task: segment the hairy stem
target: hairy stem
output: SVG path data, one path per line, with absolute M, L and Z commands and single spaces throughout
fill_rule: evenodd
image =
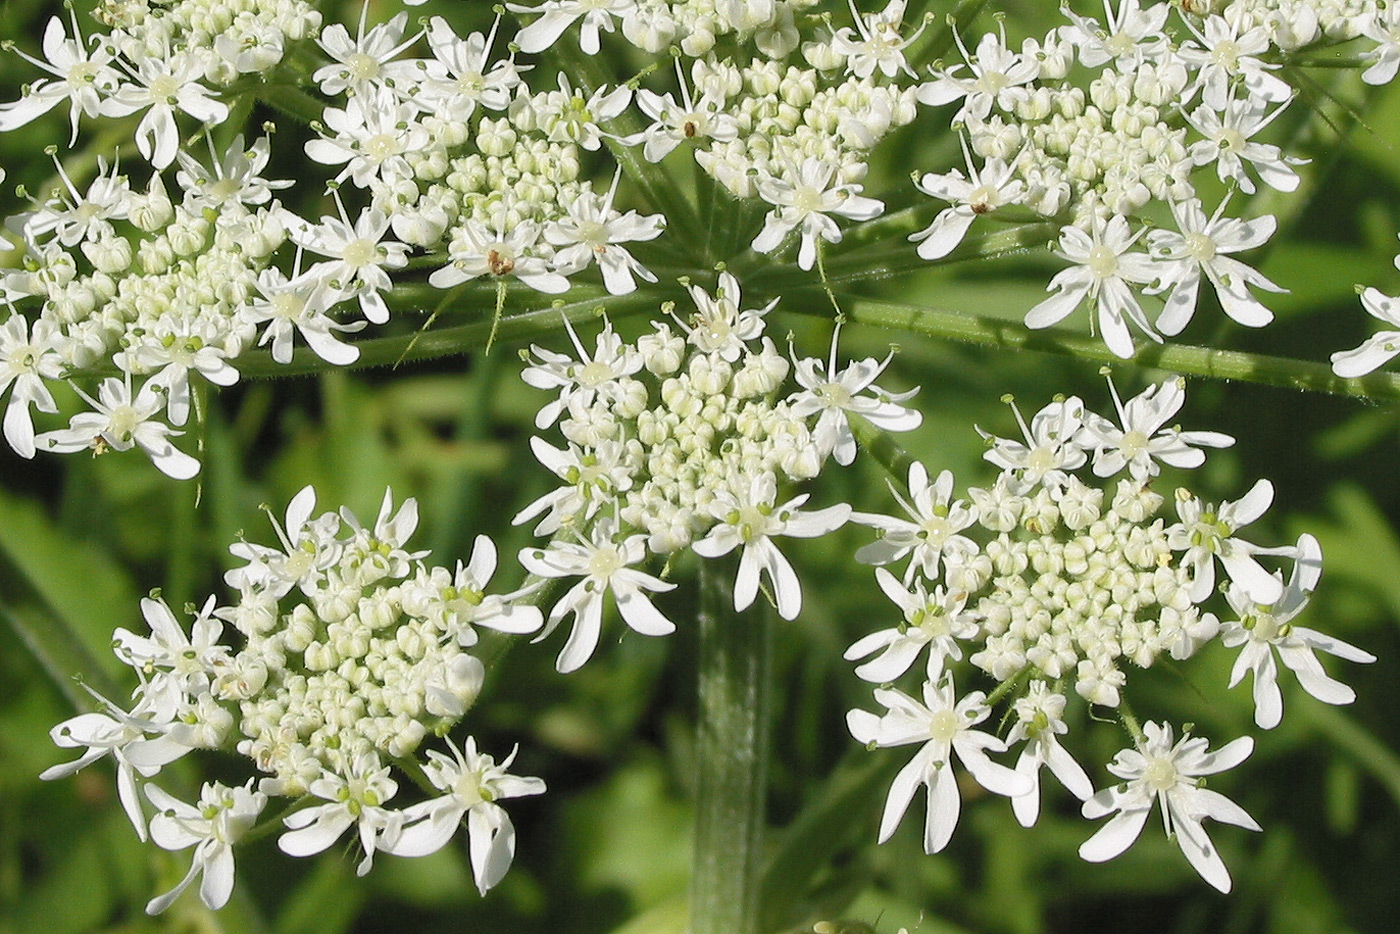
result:
M 759 899 L 766 773 L 770 747 L 767 720 L 771 614 L 763 605 L 742 616 L 733 612 L 730 591 L 714 569 L 701 565 L 699 613 L 699 716 L 697 757 L 698 781 L 690 934 L 758 934 Z
M 1400 401 L 1400 375 L 1382 372 L 1351 379 L 1336 376 L 1327 363 L 1178 344 L 1161 345 L 1138 341 L 1135 357 L 1127 361 L 1114 356 L 1099 338 L 1063 329 L 1029 330 L 1018 322 L 879 300 L 859 299 L 844 304 L 849 321 L 994 348 L 1034 350 L 1118 365 L 1159 368 L 1185 375 L 1248 382 L 1385 402 Z M 788 310 L 818 316 L 829 316 L 826 305 L 814 301 L 784 305 Z

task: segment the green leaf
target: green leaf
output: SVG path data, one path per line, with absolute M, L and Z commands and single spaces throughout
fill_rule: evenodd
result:
M 123 624 L 134 624 L 139 616 L 139 594 L 129 575 L 109 554 L 90 542 L 77 540 L 61 532 L 37 505 L 0 492 L 0 567 L 14 572 L 0 577 L 0 615 L 16 632 L 70 700 L 83 697 L 82 707 L 90 703 L 70 680 L 78 675 L 95 689 L 109 696 L 123 692 L 114 688 L 125 668 L 110 650 L 113 628 Z M 5 580 L 14 581 L 17 586 L 6 585 Z

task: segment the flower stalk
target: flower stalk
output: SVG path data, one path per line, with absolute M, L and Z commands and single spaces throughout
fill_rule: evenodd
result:
M 699 718 L 696 760 L 698 772 L 690 934 L 757 934 L 760 904 L 758 900 L 764 827 L 764 792 L 769 754 L 768 693 L 771 647 L 771 614 L 764 605 L 744 614 L 734 613 L 726 580 L 711 568 L 700 567 L 699 638 Z

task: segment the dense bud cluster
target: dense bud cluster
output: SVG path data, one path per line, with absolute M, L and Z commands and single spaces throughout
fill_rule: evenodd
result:
M 638 589 L 666 591 L 675 586 L 630 568 L 650 554 L 667 559 L 685 549 L 713 559 L 742 548 L 734 595 L 737 610 L 752 603 L 766 574 L 779 614 L 791 620 L 801 608 L 800 586 L 793 568 L 771 540 L 776 536 L 813 537 L 843 526 L 851 510 L 844 503 L 813 511 L 803 510 L 808 494 L 785 499 L 783 487 L 815 477 L 829 458 L 848 465 L 855 457 L 855 441 L 847 416 L 856 413 L 889 430 L 910 430 L 921 422 L 919 413 L 900 404 L 913 393 L 890 395 L 873 384 L 889 361 L 862 360 L 837 371 L 835 337 L 827 366 L 815 358 L 790 362 L 764 334 L 764 316 L 776 302 L 761 309 L 744 309 L 739 281 L 725 272 L 714 295 L 695 285 L 689 289 L 697 310 L 686 320 L 675 315 L 629 345 L 606 322 L 591 355 L 568 326 L 578 358 L 538 347 L 522 378 L 533 387 L 558 391 L 558 398 L 541 408 L 536 427 L 557 426 L 569 445 L 562 450 L 537 437 L 531 444 L 537 456 L 563 483 L 518 513 L 516 523 L 536 521 L 535 534 L 555 536 L 548 548 L 522 551 L 521 560 L 532 572 L 548 577 L 585 577 L 549 614 L 551 628 L 570 612 L 577 615 L 575 630 L 558 661 L 561 672 L 578 668 L 596 647 L 603 594 L 612 587 L 627 625 L 645 634 L 664 634 L 674 629 Z M 791 372 L 802 388 L 785 396 L 780 394 Z
M 1319 633 L 1291 626 L 1321 575 L 1321 553 L 1313 536 L 1303 535 L 1294 547 L 1264 548 L 1241 537 L 1241 530 L 1262 516 L 1274 495 L 1264 479 L 1238 501 L 1212 505 L 1180 486 L 1170 496 L 1157 491 L 1162 464 L 1189 469 L 1205 462 L 1204 448 L 1234 444 L 1227 435 L 1166 427 L 1185 401 L 1184 386 L 1169 380 L 1122 404 L 1113 389 L 1118 423 L 1089 411 L 1077 397 L 1056 399 L 1022 427 L 1024 440 L 988 438 L 987 460 L 1003 469 L 992 488 L 969 487 L 966 499 L 954 498 L 950 471 L 931 482 L 923 465 L 912 464 L 901 517 L 857 513 L 853 518 L 881 534 L 856 557 L 874 565 L 881 587 L 903 615 L 897 624 L 856 641 L 846 653 L 862 679 L 886 686 L 874 691 L 884 716 L 857 709 L 848 715 L 852 735 L 873 747 L 926 743 L 893 784 L 883 816 L 881 840 L 891 836 L 919 783 L 930 787 L 925 849 L 935 853 L 949 841 L 957 819 L 957 791 L 948 767 L 951 750 L 984 788 L 1011 798 L 1017 819 L 1028 827 L 1039 815 L 1039 770 L 1043 764 L 1082 801 L 1086 818 L 1121 813 L 1080 850 L 1087 860 L 1109 859 L 1132 844 L 1157 794 L 1187 857 L 1208 882 L 1227 891 L 1230 877 L 1199 826 L 1203 816 L 1259 829 L 1237 806 L 1202 797 L 1189 777 L 1225 769 L 1246 757 L 1253 741 L 1241 738 L 1203 760 L 1205 740 L 1173 742 L 1169 724 L 1139 727 L 1126 701 L 1133 670 L 1151 668 L 1163 653 L 1184 662 L 1217 637 L 1228 647 L 1244 646 L 1229 686 L 1253 672 L 1257 725 L 1272 729 L 1283 713 L 1274 654 L 1310 694 L 1330 704 L 1350 703 L 1355 694 L 1321 672 L 1315 648 L 1360 663 L 1375 656 Z M 1095 794 L 1088 775 L 1060 743 L 1072 694 L 1099 708 L 1117 708 L 1137 748 L 1121 752 L 1108 769 L 1130 783 Z M 952 664 L 964 660 L 990 678 L 1014 725 L 1004 738 L 970 728 L 990 716 L 995 703 L 981 690 L 957 697 Z M 1217 561 L 1229 579 L 1225 622 L 1204 605 L 1215 595 Z M 1289 584 L 1259 563 L 1257 556 L 1292 558 L 1295 570 Z M 912 672 L 922 684 L 923 703 L 890 685 Z M 1014 772 L 985 756 L 1021 747 Z M 908 559 L 902 579 L 884 566 Z
M 302 807 L 285 813 L 281 848 L 294 857 L 319 853 L 354 826 L 364 857 L 358 872 L 367 873 L 376 850 L 402 856 L 422 856 L 443 847 L 468 811 L 481 811 L 470 823 L 477 885 L 484 892 L 502 877 L 513 853 L 511 823 L 495 799 L 543 792 L 540 780 L 511 776 L 469 738 L 464 752 L 448 742 L 453 759 L 428 749 L 422 768 L 441 796 L 405 807 L 388 807 L 400 788 L 391 771 L 415 760 L 427 740 L 445 735 L 473 705 L 482 687 L 484 666 L 471 652 L 479 626 L 512 634 L 539 630 L 542 614 L 515 595 L 485 592 L 497 566 L 495 546 L 479 535 L 469 562 L 451 569 L 426 565 L 405 547 L 419 520 L 413 499 L 395 511 L 388 492 L 374 527 L 364 528 L 347 509 L 313 516 L 315 493 L 307 486 L 288 506 L 285 524 L 276 524 L 280 548 L 240 541 L 230 551 L 246 563 L 225 575 L 239 599 L 218 607 L 213 597 L 197 612 L 188 634 L 168 605 L 156 596 L 141 601 L 150 635 L 117 629 L 112 647 L 139 679 L 130 711 L 102 697 L 104 712 L 82 714 L 53 728 L 54 742 L 85 750 L 77 760 L 48 769 L 43 778 L 63 777 L 109 754 L 117 762 L 120 800 L 142 839 L 148 834 L 143 795 L 159 812 L 148 821 L 151 839 L 169 850 L 198 845 L 190 872 L 175 890 L 151 901 L 148 911 L 160 912 L 202 871 L 204 902 L 215 909 L 226 903 L 233 884 L 232 846 L 255 822 L 271 796 L 296 799 Z M 194 749 L 237 750 L 261 776 L 238 788 L 206 783 L 197 809 L 150 783 L 163 767 Z M 224 640 L 225 621 L 237 631 L 236 644 Z

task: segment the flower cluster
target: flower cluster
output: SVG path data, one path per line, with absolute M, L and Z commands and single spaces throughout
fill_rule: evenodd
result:
M 158 594 L 141 601 L 149 635 L 117 629 L 113 649 L 139 678 L 130 709 L 94 694 L 102 708 L 56 725 L 51 736 L 60 747 L 82 749 L 79 758 L 46 770 L 43 779 L 64 777 L 108 755 L 116 762 L 119 799 L 140 837 L 172 851 L 195 846 L 191 870 L 175 889 L 150 901 L 148 912 L 159 913 L 201 873 L 201 898 L 213 909 L 226 903 L 233 885 L 233 846 L 254 826 L 271 796 L 297 800 L 282 816 L 281 850 L 297 857 L 322 852 L 353 827 L 364 855 L 358 872 L 367 873 L 377 850 L 401 856 L 423 856 L 442 847 L 467 817 L 474 875 L 482 893 L 501 879 L 514 854 L 514 831 L 499 799 L 543 792 L 543 781 L 509 774 L 514 752 L 499 764 L 469 737 L 461 748 L 446 740 L 450 756 L 429 748 L 421 768 L 435 796 L 403 807 L 390 807 L 400 785 L 390 770 L 416 758 L 429 735 L 445 736 L 474 703 L 481 689 L 485 668 L 471 652 L 481 627 L 508 633 L 531 633 L 542 625 L 541 612 L 512 595 L 485 592 L 497 564 L 491 539 L 479 535 L 469 562 L 451 569 L 423 564 L 424 553 L 405 550 L 417 523 L 416 503 L 409 499 L 395 512 L 388 492 L 375 524 L 367 529 L 347 510 L 314 515 L 315 493 L 308 486 L 291 501 L 284 524 L 276 524 L 278 548 L 240 541 L 230 551 L 247 563 L 227 573 L 226 582 L 239 594 L 235 603 L 219 607 L 212 596 L 195 614 L 188 633 Z M 237 751 L 263 776 L 236 787 L 207 782 L 196 806 L 182 802 L 152 782 L 163 767 L 195 749 Z M 225 640 L 225 622 L 238 633 L 232 642 Z M 143 798 L 156 808 L 148 822 Z
M 536 521 L 535 534 L 554 536 L 547 548 L 523 550 L 519 558 L 526 568 L 546 578 L 582 578 L 549 612 L 547 631 L 572 613 L 575 627 L 557 662 L 561 672 L 576 669 L 591 655 L 598 641 L 603 601 L 611 591 L 628 626 L 650 636 L 675 629 L 646 596 L 675 586 L 635 568 L 651 554 L 668 560 L 686 549 L 708 559 L 741 552 L 734 592 L 736 610 L 751 605 L 765 575 L 780 616 L 791 620 L 800 611 L 801 591 L 796 573 L 776 545 L 776 537 L 816 537 L 844 525 L 851 512 L 845 504 L 807 511 L 808 493 L 787 498 L 784 487 L 816 476 L 828 458 L 850 465 L 857 450 L 849 418 L 856 414 L 888 430 L 909 430 L 921 423 L 920 413 L 901 404 L 911 393 L 890 395 L 874 384 L 889 362 L 864 359 L 837 370 L 835 336 L 829 361 L 787 359 L 763 333 L 766 308 L 744 308 L 739 281 L 723 272 L 714 296 L 696 285 L 689 288 L 697 310 L 689 319 L 655 323 L 653 330 L 628 345 L 606 322 L 592 353 L 573 335 L 577 357 L 533 347 L 536 361 L 522 373 L 527 384 L 559 394 L 541 409 L 535 425 L 543 430 L 557 422 L 568 446 L 560 449 L 537 437 L 531 442 L 538 460 L 560 478 L 560 486 L 520 511 L 516 523 Z M 785 396 L 778 395 L 790 372 L 801 388 Z
M 1205 462 L 1205 450 L 1233 444 L 1227 435 L 1168 427 L 1186 398 L 1181 382 L 1168 380 L 1123 403 L 1113 388 L 1117 421 L 1089 411 L 1078 397 L 1056 399 L 1021 426 L 1023 440 L 988 438 L 987 460 L 1002 469 L 995 483 L 955 498 L 950 471 L 931 481 L 922 464 L 912 464 L 901 517 L 856 513 L 852 520 L 878 529 L 879 538 L 858 552 L 857 559 L 874 564 L 882 590 L 899 609 L 901 620 L 854 643 L 846 652 L 860 678 L 882 685 L 873 695 L 887 712 L 851 711 L 851 734 L 873 747 L 924 744 L 890 789 L 879 837 L 889 839 L 921 783 L 930 789 L 925 848 L 934 853 L 948 843 L 958 816 L 958 786 L 951 774 L 951 753 L 985 789 L 1011 798 L 1018 821 L 1029 827 L 1038 817 L 1042 765 L 1084 803 L 1086 818 L 1118 813 L 1080 852 L 1088 860 L 1116 856 L 1136 838 L 1154 798 L 1161 801 L 1169 830 L 1202 877 L 1224 891 L 1230 879 L 1200 826 L 1204 816 L 1257 829 L 1236 805 L 1196 787 L 1195 777 L 1227 769 L 1248 755 L 1252 741 L 1242 738 L 1211 754 L 1201 738 L 1173 742 L 1169 724 L 1137 726 L 1126 700 L 1130 670 L 1150 668 L 1163 654 L 1184 662 L 1214 639 L 1240 651 L 1229 686 L 1253 673 L 1256 724 L 1270 730 L 1282 719 L 1278 663 L 1294 671 L 1303 689 L 1328 704 L 1350 703 L 1352 691 L 1326 675 L 1313 652 L 1320 650 L 1358 663 L 1375 660 L 1368 652 L 1292 623 L 1320 579 L 1322 552 L 1309 534 L 1290 547 L 1259 547 L 1246 534 L 1273 501 L 1272 485 L 1262 479 L 1240 500 L 1214 504 L 1179 486 L 1169 498 L 1153 488 L 1162 467 L 1193 468 Z M 1118 710 L 1136 742 L 1108 767 L 1127 783 L 1095 794 L 1088 775 L 1062 744 L 1075 694 L 1091 705 Z M 953 664 L 964 660 L 994 684 L 993 692 L 956 693 Z M 1229 613 L 1222 619 L 1205 606 L 1216 590 L 1217 563 L 1224 572 Z M 1007 704 L 1004 736 L 976 729 L 998 702 Z M 1288 583 L 1259 559 L 1286 558 L 1295 566 Z M 923 700 L 891 686 L 912 671 Z M 1020 750 L 1014 770 L 991 760 L 987 753 Z M 902 577 L 887 567 L 906 561 Z M 1169 500 L 1175 519 L 1162 515 Z
M 141 4 L 112 4 L 101 17 L 112 31 L 83 38 L 76 21 L 50 20 L 43 39 L 47 61 L 30 60 L 54 76 L 29 85 L 19 100 L 0 108 L 0 130 L 16 129 L 68 99 L 75 137 L 80 117 L 118 119 L 143 113 L 134 138 L 144 161 L 133 174 L 103 157 L 91 182 L 78 185 L 58 164 L 59 187 L 31 198 L 31 209 L 9 220 L 22 252 L 0 280 L 0 297 L 12 309 L 0 332 L 0 393 L 13 386 L 5 416 L 5 440 L 20 454 L 141 449 L 168 475 L 185 480 L 198 472 L 199 463 L 172 443 L 191 414 L 191 380 L 225 386 L 238 380 L 237 358 L 252 347 L 269 345 L 274 361 L 289 363 L 298 337 L 328 364 L 352 364 L 360 351 L 343 336 L 391 318 L 386 296 L 415 249 L 438 257 L 428 283 L 444 290 L 482 276 L 551 293 L 568 290 L 571 277 L 596 264 L 607 291 L 620 294 L 653 277 L 624 245 L 660 236 L 665 218 L 614 208 L 618 177 L 599 190 L 579 175 L 582 152 L 599 149 L 607 134 L 600 126 L 630 105 L 626 86 L 583 95 L 560 74 L 556 89 L 532 94 L 509 52 L 494 58 L 495 33 L 458 36 L 440 16 L 410 35 L 406 13 L 352 35 L 342 24 L 326 25 L 308 4 L 291 0 L 249 5 L 187 0 L 156 14 Z M 304 218 L 272 195 L 292 183 L 266 179 L 272 138 L 234 138 L 225 155 L 216 155 L 212 132 L 231 112 L 221 95 L 240 74 L 263 74 L 279 67 L 286 44 L 313 40 L 330 62 L 313 73 L 314 87 L 327 96 L 305 154 L 334 173 L 331 214 Z M 58 413 L 51 384 L 111 366 L 121 372 L 93 390 L 74 385 L 86 407 L 67 428 L 36 434 L 32 412 Z M 180 122 L 191 119 L 206 126 L 207 158 L 182 150 Z M 421 41 L 429 57 L 405 57 Z
M 1318 3 L 1193 2 L 1177 4 L 1122 0 L 1106 5 L 1104 21 L 1063 10 L 1070 23 L 1014 48 L 1002 32 L 986 33 L 971 50 L 958 39 L 963 62 L 942 69 L 917 91 L 923 104 L 953 106 L 952 124 L 964 137 L 968 171 L 928 172 L 917 182 L 923 192 L 950 205 L 914 237 L 923 258 L 938 259 L 956 250 L 976 218 L 1015 205 L 1062 224 L 1056 254 L 1071 264 L 1049 282 L 1055 294 L 1027 312 L 1029 328 L 1050 327 L 1087 303 L 1106 345 L 1121 358 L 1134 355 L 1133 329 L 1158 342 L 1182 332 L 1195 312 L 1203 279 L 1209 282 L 1227 316 L 1246 327 L 1266 326 L 1274 317 L 1251 290 L 1283 291 L 1273 282 L 1232 256 L 1265 245 L 1277 227 L 1272 214 L 1243 219 L 1227 216 L 1228 194 L 1213 207 L 1203 202 L 1201 174 L 1207 172 L 1241 192 L 1253 193 L 1259 183 L 1286 193 L 1298 188 L 1297 159 L 1260 137 L 1290 104 L 1295 92 L 1278 74 L 1278 56 L 1315 43 L 1369 36 L 1380 42 L 1367 80 L 1392 79 L 1394 39 L 1379 37 L 1395 12 L 1361 0 Z M 1165 296 L 1154 321 L 1139 299 L 1143 294 Z M 1179 43 L 1168 38 L 1168 19 L 1178 19 L 1183 38 Z
M 90 179 L 58 166 L 58 184 L 9 221 L 17 252 L 0 279 L 0 393 L 8 392 L 3 434 L 18 454 L 141 449 L 169 476 L 191 478 L 200 465 L 175 444 L 205 383 L 225 386 L 239 379 L 238 357 L 259 346 L 286 364 L 299 340 L 327 364 L 350 365 L 361 355 L 349 335 L 390 320 L 394 286 L 421 274 L 438 290 L 488 282 L 503 308 L 507 287 L 557 295 L 597 275 L 608 294 L 629 293 L 657 276 L 637 255 L 682 213 L 701 213 L 682 196 L 669 198 L 648 167 L 686 148 L 716 188 L 699 199 L 718 228 L 716 249 L 775 254 L 795 243 L 797 266 L 810 271 L 850 224 L 880 217 L 886 202 L 867 193 L 871 155 L 901 125 L 948 118 L 963 141 L 966 169 L 922 173 L 916 187 L 948 206 L 912 237 L 927 260 L 952 255 L 980 215 L 1045 218 L 1060 226 L 1056 255 L 1069 262 L 1025 320 L 1033 329 L 1059 323 L 1087 302 L 1111 351 L 1131 357 L 1135 330 L 1158 341 L 1187 327 L 1207 281 L 1231 319 L 1253 328 L 1273 318 L 1255 293 L 1281 289 L 1236 256 L 1266 244 L 1278 226 L 1274 216 L 1235 217 L 1200 184 L 1206 174 L 1242 191 L 1295 189 L 1299 160 L 1264 138 L 1294 97 L 1279 60 L 1325 41 L 1359 43 L 1370 83 L 1392 81 L 1400 58 L 1396 7 L 1371 0 L 1116 2 L 1098 19 L 1065 9 L 1066 24 L 1014 47 L 1000 31 L 968 44 L 951 32 L 961 62 L 920 66 L 914 54 L 932 21 L 905 23 L 906 0 L 863 11 L 850 0 L 848 22 L 814 12 L 815 0 L 554 0 L 506 5 L 523 24 L 510 42 L 501 25 L 462 35 L 440 15 L 411 26 L 407 11 L 370 26 L 367 2 L 355 27 L 326 22 L 306 0 L 110 0 L 96 14 L 106 31 L 82 33 L 75 15 L 47 22 L 40 57 L 18 52 L 44 74 L 0 109 L 0 131 L 14 130 L 66 104 L 74 143 L 85 123 L 119 121 L 142 158 L 103 158 Z M 330 202 L 267 178 L 273 135 L 247 142 L 232 125 L 257 103 L 309 120 L 314 139 L 292 141 L 324 173 Z M 606 32 L 654 56 L 677 44 L 675 67 L 648 69 L 630 83 L 610 84 L 515 61 L 574 39 L 587 55 L 599 52 Z M 34 414 L 57 415 L 56 383 L 73 380 L 82 409 L 65 428 L 36 431 Z M 655 214 L 626 208 L 623 168 L 655 199 Z M 186 152 L 181 139 L 202 129 L 208 141 Z M 685 248 L 660 242 L 657 257 Z M 1155 316 L 1143 295 L 1162 296 Z

